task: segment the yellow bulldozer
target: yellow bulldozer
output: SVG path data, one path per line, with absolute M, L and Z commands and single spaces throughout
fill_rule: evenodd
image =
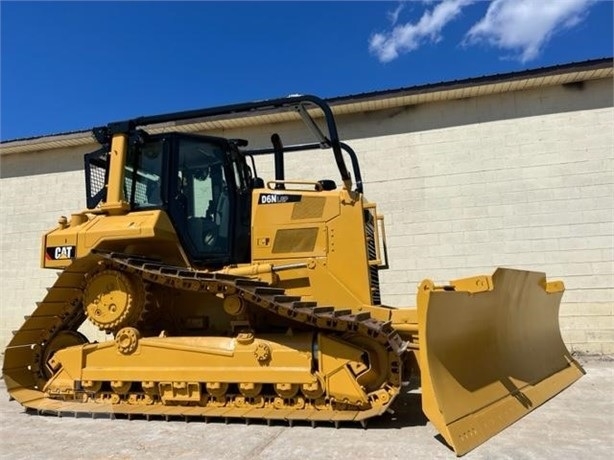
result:
M 59 270 L 57 281 L 12 338 L 5 351 L 3 373 L 9 395 L 29 410 L 44 414 L 103 414 L 159 418 L 190 417 L 295 422 L 317 424 L 362 423 L 388 412 L 398 396 L 413 385 L 421 388 L 423 412 L 458 455 L 464 454 L 564 389 L 584 373 L 563 344 L 558 325 L 558 309 L 564 289 L 562 282 L 548 281 L 543 273 L 500 268 L 494 274 L 456 280 L 442 286 L 425 279 L 418 288 L 415 307 L 395 308 L 381 304 L 378 271 L 387 268 L 384 222 L 375 205 L 365 199 L 359 163 L 351 147 L 340 141 L 332 111 L 326 102 L 310 95 L 137 118 L 93 129 L 93 134 L 102 148 L 85 155 L 86 210 L 59 219 L 58 226 L 43 236 L 41 267 Z M 308 128 L 311 141 L 284 146 L 280 135 L 272 132 L 270 147 L 248 148 L 248 141 L 148 129 L 187 121 L 288 112 L 296 112 Z M 340 175 L 339 179 L 286 179 L 284 157 L 291 152 L 308 152 L 317 149 L 329 150 Z M 256 160 L 265 154 L 274 165 L 274 178 L 265 181 L 257 175 Z M 106 334 L 104 341 L 89 341 L 80 329 L 87 320 Z

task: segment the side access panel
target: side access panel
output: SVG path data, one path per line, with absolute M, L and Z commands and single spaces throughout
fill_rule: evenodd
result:
M 563 282 L 547 282 L 544 273 L 498 268 L 492 276 L 484 276 L 454 281 L 447 287 L 437 287 L 428 279 L 421 284 L 418 295 L 418 313 L 423 410 L 457 455 L 462 455 L 479 445 L 563 390 L 585 373 L 572 357 L 562 341 L 558 323 L 559 306 L 564 289 Z

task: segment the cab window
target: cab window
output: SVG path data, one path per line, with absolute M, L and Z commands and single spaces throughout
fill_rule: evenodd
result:
M 163 202 L 162 193 L 162 163 L 163 156 L 162 145 L 162 141 L 158 141 L 144 144 L 138 149 L 130 149 L 128 153 L 128 157 L 125 168 L 124 177 L 124 193 L 126 201 L 130 202 L 133 209 L 161 206 Z

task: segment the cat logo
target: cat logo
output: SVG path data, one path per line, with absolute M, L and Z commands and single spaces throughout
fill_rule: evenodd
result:
M 76 246 L 58 246 L 56 247 L 50 247 L 46 248 L 46 258 L 49 260 L 63 260 L 74 259 L 76 251 Z

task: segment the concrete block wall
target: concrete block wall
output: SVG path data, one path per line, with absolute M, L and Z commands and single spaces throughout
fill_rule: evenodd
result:
M 496 266 L 523 268 L 545 272 L 550 279 L 564 279 L 566 290 L 560 312 L 560 324 L 564 340 L 573 351 L 614 354 L 614 269 L 613 244 L 614 228 L 613 119 L 611 82 L 587 83 L 582 90 L 556 87 L 447 103 L 425 105 L 398 115 L 400 124 L 409 126 L 408 132 L 357 140 L 351 144 L 362 153 L 367 195 L 377 202 L 386 217 L 391 268 L 381 276 L 384 299 L 393 305 L 402 305 L 412 297 L 420 280 L 427 277 L 439 282 L 493 271 Z M 429 129 L 411 130 L 411 124 L 416 118 L 423 125 L 432 120 Z M 445 116 L 469 121 L 445 127 Z
M 42 300 L 46 293 L 46 288 L 53 285 L 57 278 L 55 270 L 44 270 L 40 268 L 42 234 L 55 226 L 59 217 L 85 208 L 85 187 L 83 171 L 83 153 L 97 149 L 96 144 L 92 146 L 6 156 L 0 158 L 0 253 L 0 341 L 2 351 L 12 336 L 12 331 L 20 328 L 25 316 L 33 311 L 36 302 Z M 85 327 L 91 338 L 101 337 L 92 329 Z
M 550 87 L 338 117 L 340 134 L 356 151 L 361 162 L 366 194 L 386 216 L 390 269 L 381 273 L 383 302 L 396 306 L 414 306 L 417 284 L 426 277 L 441 282 L 477 274 L 489 274 L 498 266 L 517 267 L 547 272 L 549 279 L 564 279 L 567 288 L 559 316 L 563 339 L 574 352 L 614 354 L 614 272 L 613 268 L 614 202 L 614 137 L 612 130 L 614 115 L 611 80 L 599 80 L 578 85 Z M 38 268 L 40 236 L 59 216 L 84 207 L 81 153 L 93 147 L 3 157 L 0 209 L 7 218 L 2 220 L 1 339 L 6 343 L 10 329 L 16 329 L 56 275 Z M 339 178 L 330 153 L 320 151 L 286 156 L 287 178 Z M 252 147 L 268 145 L 271 132 L 280 132 L 285 144 L 301 141 L 301 124 L 291 123 L 246 129 L 207 133 L 249 139 Z M 258 157 L 260 177 L 273 179 L 272 160 Z

